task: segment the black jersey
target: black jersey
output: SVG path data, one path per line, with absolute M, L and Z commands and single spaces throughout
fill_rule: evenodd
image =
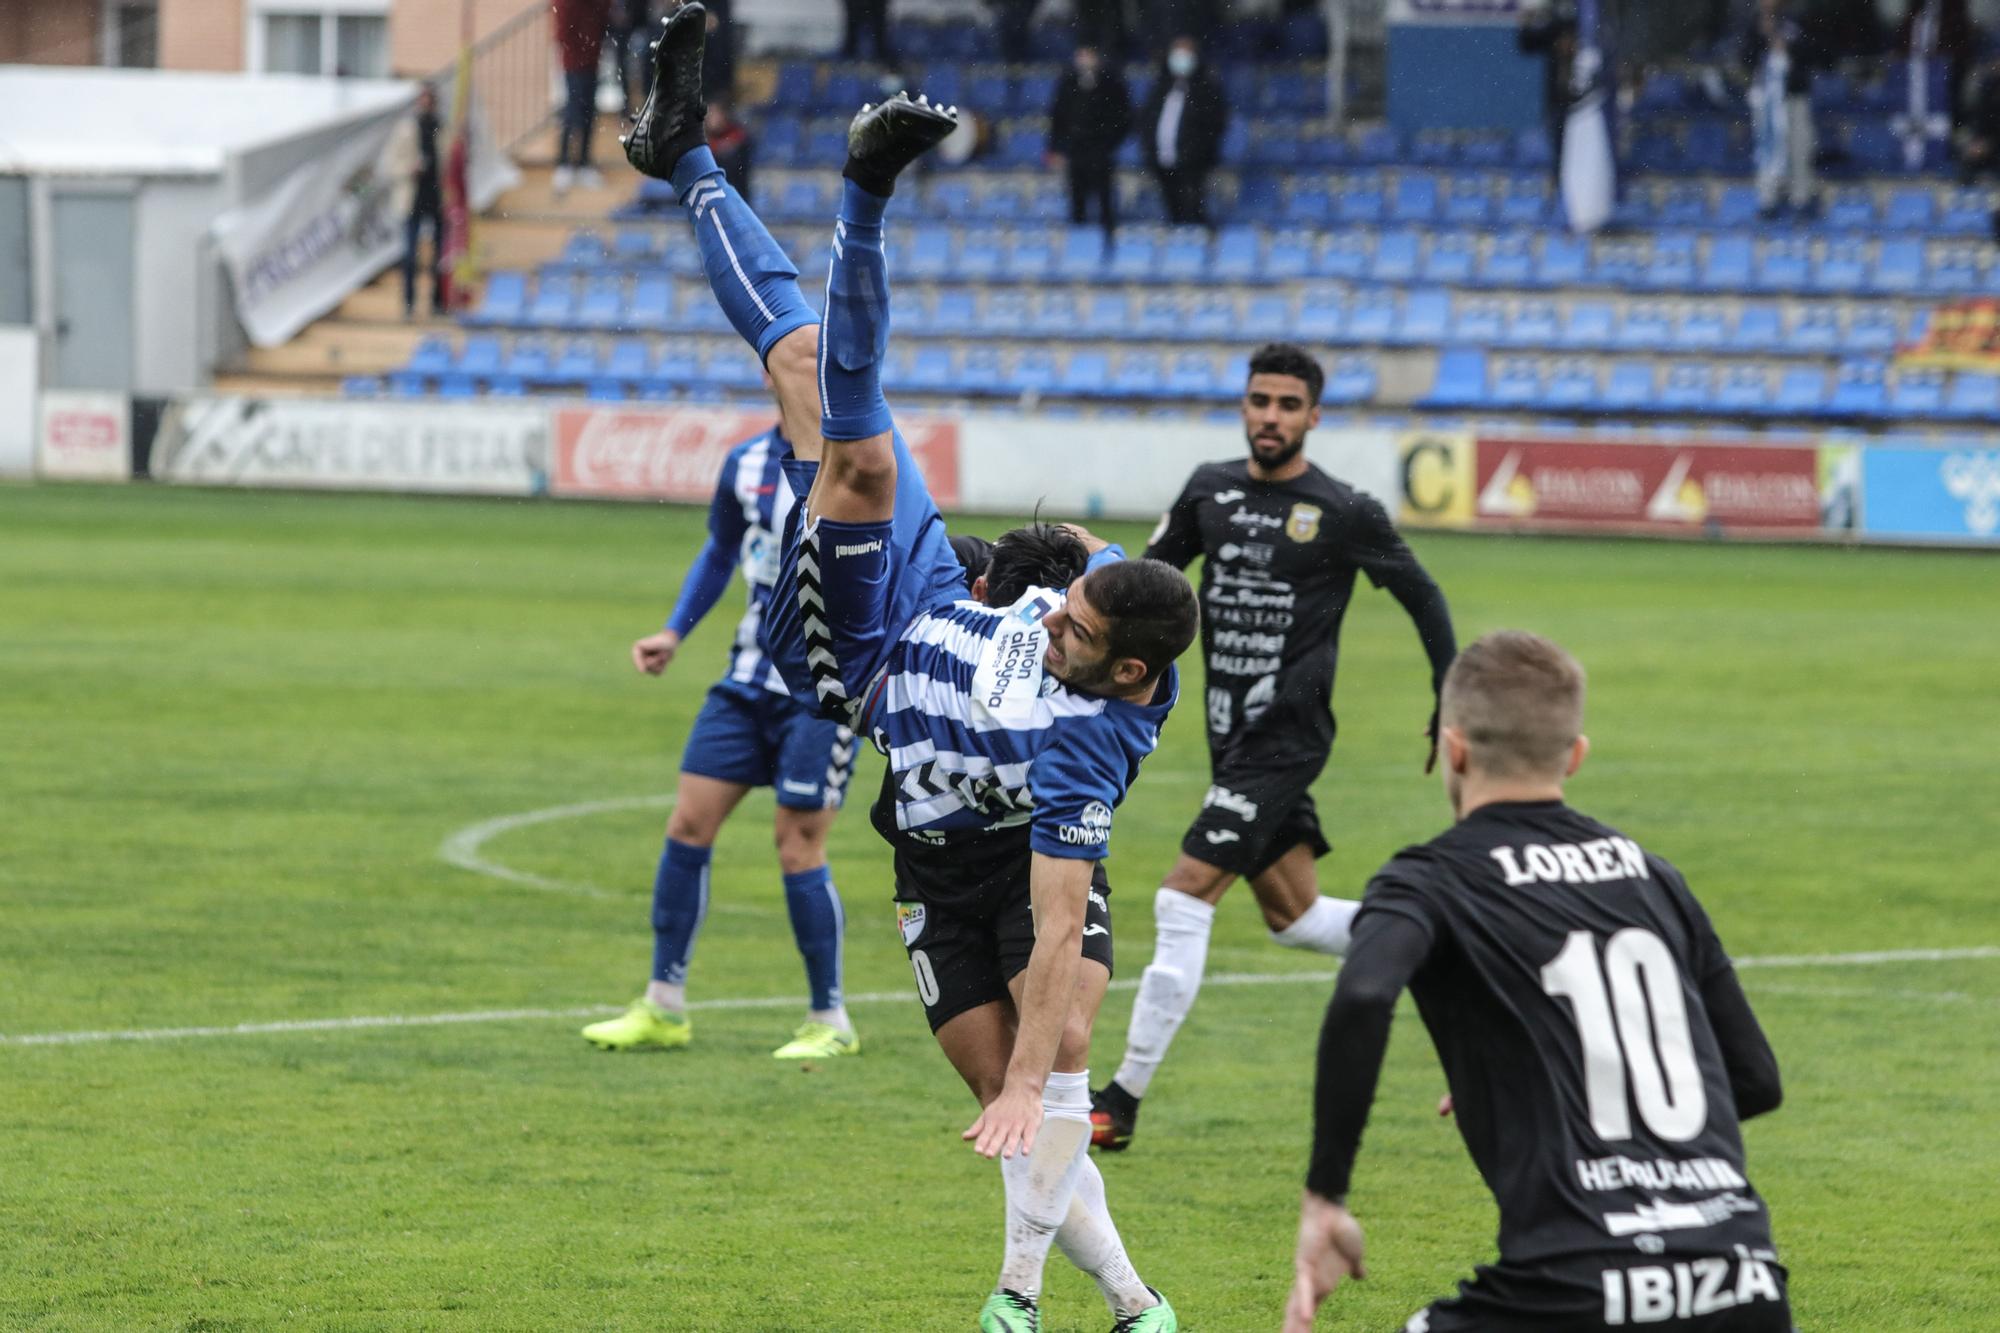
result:
M 1406 977 L 1448 1079 L 1460 1132 L 1499 1207 L 1501 1262 L 1530 1263 L 1579 1254 L 1715 1255 L 1739 1245 L 1768 1255 L 1772 1241 L 1764 1204 L 1748 1181 L 1738 1120 L 1777 1104 L 1776 1067 L 1707 917 L 1673 867 L 1614 830 L 1555 801 L 1484 805 L 1439 838 L 1396 855 L 1369 885 L 1323 1039 L 1313 1189 L 1342 1194 L 1380 1057 L 1342 1048 L 1360 1025 L 1341 1013 L 1344 993 L 1387 995 L 1380 1030 Z M 1371 958 L 1371 935 L 1386 945 Z
M 1335 725 L 1330 708 L 1341 621 L 1352 596 L 1357 569 L 1396 595 L 1417 621 L 1438 680 L 1456 651 L 1442 596 L 1376 500 L 1310 464 L 1300 477 L 1278 483 L 1252 479 L 1247 458 L 1199 466 L 1152 536 L 1145 554 L 1184 569 L 1197 556 L 1205 556 L 1201 580 L 1202 636 L 1207 672 L 1206 714 L 1211 750 L 1218 754 L 1253 735 L 1263 753 L 1325 756 Z

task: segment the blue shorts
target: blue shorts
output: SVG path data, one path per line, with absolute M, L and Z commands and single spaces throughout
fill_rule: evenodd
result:
M 855 736 L 843 726 L 814 716 L 790 698 L 758 686 L 723 679 L 712 687 L 687 739 L 682 758 L 682 772 L 747 786 L 774 788 L 779 806 L 800 810 L 839 809 L 856 761 Z
M 893 518 L 878 523 L 804 522 L 802 504 L 793 510 L 778 575 L 761 627 L 764 646 L 795 699 L 821 714 L 851 724 L 867 693 L 904 631 L 918 616 L 967 597 L 963 569 L 950 548 L 944 522 L 900 433 L 892 437 L 899 470 Z M 817 465 L 787 458 L 784 468 L 796 494 L 807 495 Z

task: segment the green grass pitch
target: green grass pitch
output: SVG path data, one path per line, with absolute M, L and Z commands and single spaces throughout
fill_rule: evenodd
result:
M 7 1329 L 928 1330 L 967 1328 L 999 1265 L 998 1173 L 957 1141 L 974 1108 L 927 1035 L 894 928 L 885 855 L 856 808 L 836 828 L 834 869 L 848 906 L 848 982 L 866 1045 L 862 1058 L 803 1069 L 771 1061 L 803 995 L 761 796 L 725 832 L 693 998 L 774 1002 L 701 1011 L 691 1052 L 632 1058 L 588 1049 L 569 1011 L 626 1003 L 644 983 L 658 804 L 511 827 L 479 850 L 493 864 L 586 890 L 567 893 L 454 868 L 438 852 L 454 832 L 507 815 L 670 792 L 680 738 L 720 661 L 737 594 L 704 626 L 663 683 L 633 673 L 626 645 L 658 624 L 701 531 L 697 511 L 637 507 L 122 489 L 0 488 L 0 1326 Z M 2000 946 L 1994 841 L 2000 564 L 1975 555 L 1418 536 L 1413 541 L 1450 596 L 1462 636 L 1517 625 L 1557 636 L 1591 669 L 1593 757 L 1571 796 L 1681 865 L 1739 957 Z M 2000 957 L 1745 970 L 1787 1078 L 1786 1107 L 1748 1129 L 1752 1174 L 1771 1200 L 1803 1330 L 2000 1329 Z M 1269 981 L 1206 989 L 1149 1101 L 1138 1146 L 1104 1168 L 1135 1263 L 1172 1297 L 1190 1331 L 1271 1329 L 1284 1299 L 1307 1136 L 1311 1048 L 1327 992 L 1323 962 L 1268 945 L 1240 888 L 1221 911 L 1211 969 Z M 1491 1254 L 1493 1213 L 1450 1125 L 1433 1114 L 1442 1079 L 1406 1004 L 1356 1180 L 1375 1276 L 1335 1295 L 1322 1328 L 1389 1329 Z M 1363 591 L 1347 625 L 1338 694 L 1341 738 L 1318 791 L 1336 846 L 1324 882 L 1351 894 L 1390 852 L 1443 826 L 1443 796 L 1420 772 L 1425 671 L 1410 625 L 1387 597 Z M 1150 954 L 1150 896 L 1204 787 L 1197 666 L 1167 738 L 1120 815 L 1112 870 L 1120 975 L 1130 982 Z M 36 1034 L 503 1011 L 530 1015 L 459 1023 L 62 1044 L 23 1043 Z M 1095 1289 L 1053 1255 L 1044 1305 L 1050 1331 L 1108 1327 Z M 1097 1077 L 1117 1061 L 1131 992 L 1115 991 L 1100 1020 Z

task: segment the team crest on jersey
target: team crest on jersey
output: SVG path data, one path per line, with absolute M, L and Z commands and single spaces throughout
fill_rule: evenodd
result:
M 906 947 L 914 946 L 923 933 L 925 921 L 925 907 L 922 903 L 897 902 L 896 906 L 898 925 Z
M 1319 506 L 1299 502 L 1293 506 L 1285 525 L 1285 534 L 1293 541 L 1302 543 L 1311 541 L 1318 535 L 1323 511 Z

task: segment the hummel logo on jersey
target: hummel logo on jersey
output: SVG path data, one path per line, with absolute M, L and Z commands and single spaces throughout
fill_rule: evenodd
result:
M 1241 835 L 1234 830 L 1213 830 L 1205 833 L 1206 840 L 1213 845 L 1219 845 L 1239 841 Z
M 1215 503 L 1222 505 L 1233 503 L 1244 498 L 1245 493 L 1238 489 L 1229 489 L 1216 493 L 1213 498 Z
M 1247 822 L 1256 820 L 1259 812 L 1259 805 L 1249 798 L 1219 786 L 1211 786 L 1204 797 L 1203 808 L 1217 808 L 1235 813 Z
M 836 558 L 842 558 L 874 553 L 879 553 L 883 548 L 882 543 L 879 539 L 852 545 L 835 545 L 834 552 Z

